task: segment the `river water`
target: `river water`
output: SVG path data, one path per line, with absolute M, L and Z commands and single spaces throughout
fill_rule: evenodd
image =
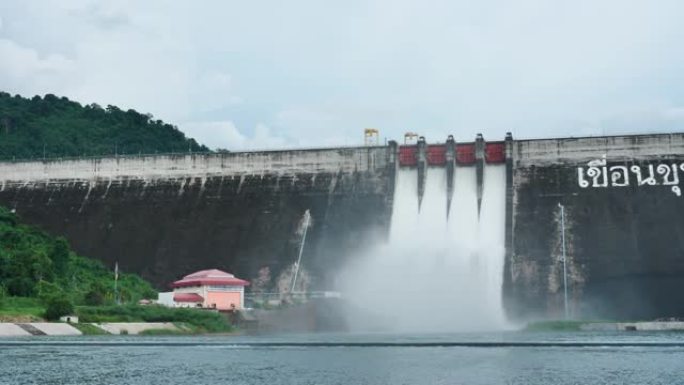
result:
M 345 384 L 665 384 L 684 384 L 684 335 L 667 333 L 527 333 L 511 332 L 496 334 L 395 335 L 293 335 L 277 337 L 145 337 L 125 336 L 0 339 L 0 384 L 165 384 L 318 384 L 322 385 Z

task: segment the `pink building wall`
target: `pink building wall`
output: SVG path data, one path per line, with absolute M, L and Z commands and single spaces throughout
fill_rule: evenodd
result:
M 206 293 L 205 299 L 204 306 L 210 308 L 215 304 L 217 309 L 222 310 L 229 310 L 233 307 L 230 305 L 235 305 L 235 309 L 241 309 L 242 300 L 240 292 L 210 292 L 210 291 Z

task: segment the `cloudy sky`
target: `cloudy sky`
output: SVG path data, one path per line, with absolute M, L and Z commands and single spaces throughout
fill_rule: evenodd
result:
M 443 141 L 449 133 L 461 140 L 471 140 L 478 131 L 490 139 L 501 139 L 508 130 L 518 138 L 679 131 L 684 130 L 684 2 L 677 0 L 603 0 L 357 1 L 135 1 L 62 0 L 58 1 L 3 0 L 0 4 L 0 90 L 27 96 L 51 93 L 86 103 L 112 104 L 145 112 L 179 126 L 185 133 L 212 147 L 238 149 L 361 144 L 365 127 L 379 128 L 382 138 L 401 140 L 405 131 L 417 131 L 432 141 Z

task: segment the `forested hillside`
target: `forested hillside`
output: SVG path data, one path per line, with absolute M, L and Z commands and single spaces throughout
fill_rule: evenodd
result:
M 134 110 L 124 111 L 114 106 L 101 107 L 96 104 L 82 105 L 66 98 L 48 94 L 43 97 L 37 96 L 29 99 L 0 92 L 0 159 L 17 159 L 108 155 L 123 154 L 180 152 L 206 152 L 208 148 L 187 137 L 175 127 L 160 120 L 155 120 L 151 115 L 139 113 Z
M 79 256 L 71 251 L 66 239 L 51 236 L 32 226 L 21 224 L 15 214 L 0 206 L 0 295 L 46 298 L 55 297 L 66 298 L 73 303 L 102 304 L 114 301 L 114 274 L 111 268 L 107 269 L 99 261 Z M 156 294 L 149 284 L 134 274 L 120 274 L 118 284 L 118 298 L 125 302 L 146 298 L 155 298 Z

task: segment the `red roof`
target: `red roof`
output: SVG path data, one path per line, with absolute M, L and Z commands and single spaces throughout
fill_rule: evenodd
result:
M 198 294 L 194 293 L 175 293 L 173 297 L 174 302 L 189 302 L 193 303 L 202 302 L 204 301 L 204 298 Z
M 174 282 L 171 286 L 175 288 L 182 287 L 208 285 L 244 286 L 248 286 L 250 282 L 237 278 L 233 275 L 223 271 L 215 269 L 209 269 L 196 272 L 183 277 L 183 279 Z

